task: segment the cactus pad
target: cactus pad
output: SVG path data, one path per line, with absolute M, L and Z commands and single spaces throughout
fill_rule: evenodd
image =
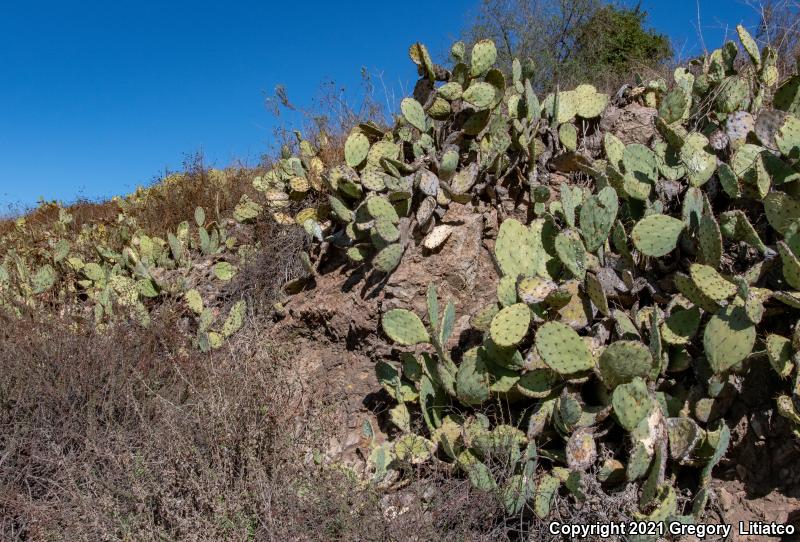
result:
M 344 150 L 346 163 L 351 167 L 357 167 L 365 161 L 369 152 L 369 148 L 370 146 L 368 138 L 362 133 L 359 131 L 350 134 L 346 141 Z
M 648 348 L 642 343 L 638 341 L 616 341 L 605 348 L 600 356 L 598 364 L 599 371 L 603 381 L 609 389 L 615 388 L 619 385 L 630 382 L 636 377 L 647 378 L 653 369 L 653 358 Z
M 731 305 L 722 309 L 710 319 L 705 329 L 703 343 L 706 356 L 712 369 L 716 373 L 723 373 L 746 358 L 751 352 L 755 343 L 756 335 L 756 328 L 748 318 L 745 309 L 741 306 Z
M 770 363 L 775 371 L 782 377 L 785 378 L 791 374 L 793 368 L 792 355 L 792 348 L 790 339 L 775 334 L 771 334 L 766 337 L 766 349 Z
M 581 280 L 585 278 L 587 263 L 587 257 L 586 250 L 578 233 L 573 230 L 566 230 L 561 232 L 556 236 L 555 243 L 555 250 L 561 262 L 570 272 L 575 277 Z
M 410 311 L 403 309 L 393 309 L 384 314 L 382 321 L 382 327 L 387 336 L 394 342 L 401 345 L 413 345 L 430 341 L 430 337 L 422 322 L 417 315 Z
M 509 347 L 519 344 L 524 338 L 527 333 L 531 319 L 531 312 L 527 305 L 523 303 L 518 303 L 501 309 L 493 318 L 490 327 L 490 335 L 495 344 L 502 347 Z
M 488 71 L 494 64 L 497 58 L 497 51 L 494 42 L 488 39 L 484 39 L 477 42 L 473 47 L 471 54 L 471 67 L 470 72 L 471 76 L 476 77 L 481 75 Z
M 660 257 L 666 255 L 676 248 L 681 233 L 685 226 L 685 222 L 666 215 L 654 214 L 643 219 L 635 225 L 631 233 L 631 237 L 636 248 L 645 255 L 653 257 Z
M 495 245 L 495 257 L 502 273 L 515 279 L 520 275 L 525 277 L 535 275 L 539 256 L 534 235 L 529 228 L 514 219 L 507 219 L 501 224 Z
M 618 210 L 618 198 L 615 190 L 611 187 L 605 187 L 596 195 L 591 196 L 583 203 L 580 213 L 580 230 L 585 241 L 586 249 L 590 252 L 595 252 L 604 244 L 615 222 Z
M 692 264 L 690 267 L 690 274 L 694 283 L 701 292 L 709 298 L 718 301 L 723 301 L 736 294 L 736 286 L 720 275 L 714 268 L 707 265 L 699 264 Z
M 547 322 L 536 331 L 535 344 L 537 350 L 548 367 L 560 374 L 571 374 L 592 368 L 594 364 L 594 359 L 586 344 L 574 330 L 564 324 L 556 322 Z
M 401 102 L 401 112 L 408 123 L 422 132 L 426 130 L 427 125 L 425 112 L 419 102 L 418 102 L 413 98 L 404 98 Z
M 384 273 L 391 273 L 399 264 L 402 257 L 403 247 L 400 243 L 395 243 L 387 246 L 379 251 L 376 255 L 373 261 L 373 264 L 376 269 Z
M 654 406 L 654 404 L 644 380 L 637 377 L 628 383 L 622 384 L 616 387 L 612 395 L 612 405 L 616 416 L 621 426 L 631 433 L 638 426 L 640 422 L 649 416 Z

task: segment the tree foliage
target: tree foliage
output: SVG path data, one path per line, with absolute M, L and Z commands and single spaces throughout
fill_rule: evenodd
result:
M 470 43 L 487 38 L 498 44 L 498 65 L 509 70 L 512 58 L 531 58 L 537 67 L 536 82 L 539 90 L 548 91 L 556 85 L 569 86 L 581 81 L 589 81 L 608 89 L 629 78 L 632 72 L 656 70 L 673 56 L 667 37 L 646 27 L 647 13 L 638 6 L 630 8 L 606 3 L 599 0 L 484 0 L 474 18 L 464 31 L 464 40 Z

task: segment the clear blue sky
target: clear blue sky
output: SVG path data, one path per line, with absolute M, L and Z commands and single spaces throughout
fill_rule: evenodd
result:
M 411 88 L 417 75 L 406 54 L 409 44 L 420 39 L 434 51 L 446 51 L 480 0 L 376 2 L 284 1 L 280 2 L 226 1 L 57 2 L 32 0 L 5 3 L 0 20 L 0 215 L 10 205 L 33 205 L 39 197 L 71 201 L 78 197 L 94 199 L 132 191 L 138 185 L 147 184 L 166 170 L 180 169 L 184 156 L 201 149 L 211 165 L 223 166 L 236 159 L 253 164 L 268 149 L 276 123 L 299 123 L 298 115 L 275 118 L 264 108 L 263 97 L 282 83 L 295 103 L 310 107 L 325 79 L 357 91 L 362 65 L 373 75 L 380 74 L 396 94 Z M 699 53 L 696 0 L 643 1 L 651 26 L 671 37 L 676 49 L 684 58 Z M 738 0 L 699 0 L 704 42 L 711 49 L 738 23 L 754 24 L 755 12 Z

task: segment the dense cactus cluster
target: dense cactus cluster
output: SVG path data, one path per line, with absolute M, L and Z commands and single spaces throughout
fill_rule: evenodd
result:
M 800 308 L 800 77 L 787 77 L 780 87 L 774 50 L 760 50 L 744 28 L 737 28 L 744 53 L 732 42 L 676 71 L 672 83 L 660 80 L 625 89 L 615 99 L 618 106 L 634 101 L 656 110 L 654 136 L 644 143 L 628 143 L 599 126 L 611 99 L 587 84 L 538 99 L 531 88 L 535 67 L 515 59 L 510 76 L 494 68 L 496 48 L 489 40 L 476 43 L 468 59 L 463 43 L 452 46 L 453 69 L 434 65 L 424 44 L 414 44 L 409 52 L 421 76 L 412 96 L 403 100 L 395 125 L 386 131 L 368 123 L 354 128 L 344 145 L 344 163 L 326 169 L 307 146 L 301 158 L 285 157 L 268 182 L 269 203 L 302 200 L 309 190 L 329 193 L 328 203 L 304 210 L 295 219 L 325 247 L 341 247 L 352 262 L 390 274 L 412 243 L 433 249 L 445 243 L 452 227 L 438 222 L 452 202 L 528 211 L 525 222 L 508 216 L 498 228 L 494 254 L 499 274 L 496 300 L 470 318 L 480 342 L 466 348 L 452 348 L 456 306 L 449 302 L 441 315 L 435 286 L 428 290 L 426 319 L 400 308 L 382 315 L 382 330 L 398 346 L 411 347 L 397 359 L 378 362 L 377 376 L 396 403 L 390 417 L 401 433 L 372 449 L 375 480 L 390 480 L 407 465 L 432 461 L 453 463 L 481 489 L 498 492 L 512 515 L 529 505 L 538 516 L 545 517 L 562 483 L 579 500 L 590 475 L 608 487 L 637 483 L 641 518 L 694 520 L 705 511 L 711 470 L 725 454 L 731 433 L 723 418 L 751 364 L 771 364 L 786 384 L 777 391 L 777 410 L 800 430 L 800 327 L 796 324 Z M 684 465 L 701 470 L 691 505 L 679 496 L 673 482 Z M 553 171 L 583 182 L 554 184 Z M 501 416 L 494 407 L 499 400 L 508 408 Z
M 501 219 L 495 239 L 496 299 L 469 317 L 471 331 L 455 347 L 456 307 L 452 301 L 441 307 L 435 284 L 428 287 L 426 316 L 396 308 L 381 315 L 382 332 L 397 346 L 397 357 L 376 363 L 377 378 L 395 402 L 389 417 L 398 430 L 389 441 L 373 444 L 370 459 L 376 482 L 394 481 L 409 465 L 438 461 L 464 473 L 480 489 L 496 492 L 512 515 L 528 510 L 544 519 L 562 486 L 579 501 L 592 480 L 609 489 L 636 484 L 641 519 L 695 521 L 705 510 L 712 468 L 724 457 L 732 433 L 724 418 L 752 364 L 767 364 L 781 377 L 775 409 L 800 431 L 800 75 L 780 78 L 774 49 L 760 50 L 744 28 L 737 28 L 742 48 L 732 42 L 674 71 L 674 81 L 642 81 L 611 98 L 588 84 L 538 97 L 532 85 L 536 67 L 516 59 L 508 75 L 494 67 L 497 53 L 492 41 L 478 41 L 468 53 L 460 41 L 451 48 L 452 68 L 435 65 L 425 45 L 416 42 L 408 52 L 420 75 L 412 96 L 402 100 L 395 124 L 387 129 L 368 123 L 357 125 L 345 138 L 341 163 L 325 164 L 319 151 L 328 144 L 321 134 L 317 148 L 298 134 L 298 155 L 286 149 L 270 170 L 252 180 L 262 199 L 241 198 L 232 219 L 208 218 L 201 207 L 165 239 L 145 234 L 125 211 L 135 200 L 123 199 L 114 232 L 122 249 L 112 250 L 103 224 L 82 231 L 75 247 L 62 234 L 71 217 L 62 208 L 57 230 L 37 245 L 26 244 L 24 218 L 1 240 L 0 307 L 14 311 L 37 304 L 85 308 L 99 325 L 112 321 L 120 310 L 147 325 L 149 300 L 166 295 L 181 298 L 195 318 L 196 343 L 203 351 L 216 347 L 242 326 L 246 306 L 238 301 L 226 315 L 218 316 L 191 271 L 208 265 L 208 280 L 228 281 L 236 271 L 234 253 L 248 250 L 228 234 L 228 225 L 253 219 L 266 209 L 277 223 L 301 225 L 314 242 L 304 261 L 310 274 L 338 249 L 353 263 L 387 275 L 396 269 L 411 245 L 434 251 L 446 243 L 454 228 L 441 219 L 453 204 L 496 210 Z M 606 109 L 634 103 L 655 109 L 652 138 L 630 143 L 601 126 Z M 690 504 L 674 487 L 681 468 L 700 471 Z
M 180 299 L 186 304 L 186 315 L 193 315 L 197 346 L 204 351 L 217 347 L 242 326 L 246 306 L 243 301 L 234 304 L 226 315 L 219 315 L 217 292 L 203 281 L 230 281 L 237 270 L 233 263 L 248 249 L 227 232 L 235 222 L 217 217 L 209 220 L 203 207 L 197 207 L 192 220 L 182 222 L 175 232 L 168 232 L 166 238 L 150 235 L 136 224 L 131 212 L 134 207 L 147 205 L 151 198 L 159 197 L 174 183 L 183 182 L 182 175 L 176 175 L 149 189 L 141 189 L 126 198 L 115 198 L 118 209 L 116 222 L 109 224 L 98 222 L 84 224 L 77 235 L 68 229 L 74 218 L 68 210 L 55 204 L 43 204 L 59 214 L 53 229 L 43 230 L 29 223 L 25 216 L 17 219 L 12 230 L 0 237 L 0 308 L 18 315 L 29 309 L 46 309 L 66 315 L 78 326 L 90 321 L 101 327 L 121 320 L 126 322 L 132 320 L 145 327 L 149 326 L 151 310 L 166 298 Z M 241 221 L 253 218 L 252 203 L 246 198 L 237 206 L 234 215 Z M 224 172 L 212 170 L 212 182 L 222 182 Z M 208 268 L 208 273 L 198 273 L 198 269 Z

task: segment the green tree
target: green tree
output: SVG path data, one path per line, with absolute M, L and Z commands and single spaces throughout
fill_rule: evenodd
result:
M 463 38 L 469 43 L 486 38 L 494 40 L 498 47 L 499 64 L 509 69 L 513 57 L 531 58 L 537 66 L 537 85 L 541 91 L 549 90 L 557 84 L 567 86 L 582 82 L 592 82 L 608 90 L 631 77 L 633 71 L 645 71 L 661 68 L 672 56 L 668 38 L 645 27 L 647 15 L 639 6 L 627 7 L 596 0 L 483 0 L 473 20 L 464 31 Z

